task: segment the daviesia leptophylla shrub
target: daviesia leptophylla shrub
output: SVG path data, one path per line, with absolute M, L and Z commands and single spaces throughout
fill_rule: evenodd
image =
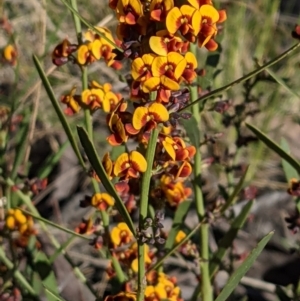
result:
M 62 96 L 61 100 L 67 107 L 64 113 L 71 115 L 80 113 L 80 109 L 87 110 L 92 114 L 99 109 L 106 113 L 106 123 L 109 133 L 106 140 L 113 147 L 122 145 L 131 141 L 138 145 L 136 149 L 122 153 L 113 161 L 107 152 L 102 159 L 103 167 L 130 214 L 139 208 L 141 177 L 149 167 L 145 155 L 151 134 L 156 128 L 159 132 L 155 147 L 154 163 L 152 167 L 149 199 L 154 209 L 159 210 L 166 205 L 175 211 L 179 204 L 191 197 L 192 191 L 188 183 L 193 170 L 191 166 L 197 149 L 184 138 L 184 133 L 177 120 L 190 118 L 191 114 L 182 110 L 190 100 L 189 88 L 198 76 L 198 63 L 194 52 L 190 50 L 192 43 L 209 51 L 216 51 L 218 45 L 215 39 L 218 32 L 218 24 L 226 20 L 225 10 L 217 10 L 211 0 L 189 0 L 185 1 L 161 0 L 109 0 L 109 7 L 115 11 L 118 22 L 115 39 L 107 28 L 97 26 L 95 31 L 89 30 L 82 35 L 82 41 L 72 43 L 66 39 L 56 46 L 52 55 L 53 63 L 60 66 L 70 61 L 83 69 L 99 60 L 104 60 L 107 65 L 122 72 L 122 60 L 128 59 L 131 65 L 130 76 L 126 77 L 131 90 L 127 95 L 122 95 L 113 91 L 112 86 L 108 83 L 99 83 L 93 80 L 82 92 L 76 93 L 76 87 L 72 88 L 69 94 Z M 135 277 L 138 272 L 138 245 L 135 237 L 126 223 L 121 222 L 112 228 L 108 239 L 112 253 L 132 280 L 127 282 L 123 292 L 114 296 L 109 296 L 108 299 L 135 299 L 136 284 Z M 146 274 L 145 300 L 150 301 L 166 299 L 171 300 L 180 300 L 180 291 L 175 279 L 166 275 L 162 272 L 153 271 Z M 147 219 L 145 229 L 139 229 L 139 238 L 146 244 L 144 258 L 146 269 L 157 260 L 157 252 L 148 245 L 163 244 L 167 235 L 162 229 L 161 216 L 158 212 L 154 219 Z M 90 206 L 100 211 L 112 212 L 114 201 L 108 193 L 96 193 L 80 202 L 80 207 Z M 82 234 L 98 233 L 95 219 L 91 218 L 82 222 L 76 231 Z M 189 242 L 182 245 L 180 251 L 187 256 L 199 257 L 197 248 Z M 106 242 L 102 235 L 91 241 L 95 248 L 102 248 Z M 187 235 L 181 230 L 174 241 L 178 243 Z M 112 278 L 116 273 L 112 264 L 106 271 Z M 91 174 L 96 180 L 101 181 L 92 170 Z M 154 229 L 152 235 L 146 228 Z

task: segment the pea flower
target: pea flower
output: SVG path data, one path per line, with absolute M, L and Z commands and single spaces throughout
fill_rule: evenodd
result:
M 111 235 L 111 240 L 115 247 L 117 247 L 123 244 L 127 244 L 133 240 L 133 235 L 126 223 L 122 222 L 121 222 L 111 230 L 110 237 Z
M 170 52 L 165 56 L 158 56 L 154 58 L 153 63 L 151 69 L 153 77 L 149 78 L 144 82 L 142 87 L 144 92 L 148 93 L 152 91 L 158 90 L 160 88 L 173 91 L 179 90 L 180 86 L 178 82 L 180 77 L 183 73 L 186 66 L 186 61 L 184 57 L 180 54 L 176 52 Z
M 133 115 L 132 122 L 134 129 L 139 130 L 146 125 L 148 125 L 148 129 L 146 130 L 149 130 L 156 127 L 158 123 L 162 122 L 166 122 L 169 118 L 169 114 L 165 106 L 159 103 L 154 102 L 148 107 L 140 107 L 136 108 Z
M 114 169 L 114 175 L 123 179 L 134 178 L 135 178 L 139 177 L 140 173 L 142 173 L 146 171 L 147 167 L 147 162 L 143 156 L 143 155 L 136 151 L 132 151 L 129 153 L 124 153 L 119 156 L 115 162 Z
M 132 25 L 136 24 L 139 18 L 143 15 L 143 11 L 142 4 L 140 0 L 119 0 L 117 4 L 116 10 L 118 19 L 121 23 L 125 23 L 131 25 Z
M 150 19 L 158 22 L 162 22 L 165 20 L 168 13 L 174 6 L 174 4 L 173 0 L 152 0 L 150 4 Z

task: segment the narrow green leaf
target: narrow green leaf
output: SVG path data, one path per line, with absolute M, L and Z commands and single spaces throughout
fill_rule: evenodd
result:
M 51 289 L 54 293 L 59 294 L 58 287 L 53 269 L 46 255 L 42 252 L 38 252 L 38 253 L 34 261 L 34 269 L 39 275 L 42 281 L 43 285 Z M 47 298 L 49 301 L 53 301 L 57 300 L 53 295 L 46 292 Z
M 81 166 L 85 169 L 86 169 L 85 164 L 79 150 L 76 140 L 68 123 L 64 114 L 61 109 L 61 108 L 55 96 L 49 81 L 38 59 L 34 54 L 33 56 L 33 60 L 42 82 L 45 88 L 49 98 L 63 127 L 66 134 L 77 157 L 79 161 Z
M 237 269 L 232 275 L 229 279 L 227 283 L 221 292 L 215 300 L 216 301 L 226 301 L 238 284 L 242 277 L 244 276 L 254 263 L 257 258 L 260 254 L 268 242 L 272 237 L 274 233 L 273 231 L 272 231 L 264 237 L 252 251 L 241 265 Z
M 21 211 L 27 215 L 32 216 L 33 218 L 43 222 L 44 223 L 48 225 L 58 229 L 62 231 L 63 232 L 67 233 L 85 240 L 90 240 L 90 238 L 83 235 L 79 234 L 72 230 L 68 229 L 42 217 L 34 214 L 21 208 L 19 208 Z
M 182 119 L 181 122 L 184 128 L 185 129 L 190 140 L 192 145 L 195 146 L 196 149 L 198 149 L 200 145 L 200 136 L 198 128 L 198 124 L 194 116 L 190 117 L 192 118 L 186 119 Z
M 234 239 L 236 238 L 238 232 L 243 226 L 248 216 L 254 202 L 254 200 L 247 202 L 247 204 L 245 205 L 240 213 L 235 219 L 232 223 L 230 228 L 224 236 L 220 241 L 218 245 L 218 249 L 213 256 L 210 262 L 211 262 L 210 267 L 210 277 L 212 278 L 215 274 L 219 268 L 220 265 L 226 253 L 226 252 L 232 244 Z
M 294 178 L 298 178 L 298 174 L 295 168 L 285 160 L 283 158 L 282 160 L 282 164 L 283 168 L 286 178 L 286 179 L 288 183 L 290 179 Z M 289 146 L 287 142 L 284 138 L 281 139 L 281 143 L 280 145 L 283 150 L 290 155 L 290 151 Z
M 61 297 L 54 291 L 46 285 L 44 285 L 45 291 L 49 294 L 47 295 L 51 295 L 54 299 L 51 300 L 63 301 L 67 301 Z
M 43 166 L 38 172 L 38 173 L 37 177 L 41 179 L 46 178 L 47 178 L 52 171 L 56 164 L 57 164 L 64 153 L 69 144 L 69 141 L 67 140 L 62 144 L 57 152 L 52 154 L 48 157 L 46 159 L 44 163 L 43 162 Z
M 19 131 L 19 136 L 18 143 L 16 147 L 16 154 L 15 159 L 13 164 L 13 168 L 11 173 L 11 177 L 14 181 L 15 180 L 17 175 L 18 169 L 23 160 L 25 153 L 26 149 L 25 144 L 26 146 L 28 132 L 29 128 L 29 123 L 27 119 L 27 117 L 22 123 L 22 124 Z
M 192 203 L 193 202 L 187 201 L 180 203 L 180 204 L 177 209 L 173 220 L 172 227 L 168 235 L 165 245 L 165 250 L 168 250 L 172 248 L 174 244 L 175 238 L 178 232 L 184 223 L 185 218 L 187 214 Z
M 227 200 L 222 209 L 221 210 L 222 215 L 231 205 L 233 205 L 239 192 L 240 192 L 243 187 L 244 183 L 249 167 L 248 165 L 243 175 L 240 179 L 236 186 L 235 186 L 234 190 Z
M 294 167 L 287 162 L 286 160 L 282 159 L 282 164 L 286 179 L 289 184 L 289 181 L 293 178 L 298 178 L 298 174 Z M 287 142 L 283 137 L 281 140 L 281 146 L 284 151 L 289 154 L 290 154 L 290 151 L 289 146 Z M 300 213 L 300 197 L 295 197 L 294 200 L 296 204 L 298 210 Z
M 103 185 L 109 194 L 114 197 L 115 201 L 115 206 L 134 235 L 137 234 L 131 218 L 123 202 L 116 191 L 111 181 L 109 180 L 105 170 L 98 156 L 94 146 L 92 142 L 89 138 L 86 130 L 82 127 L 77 126 L 78 134 L 82 145 L 91 164 L 93 168 L 97 174 Z
M 163 256 L 152 266 L 147 270 L 146 274 L 151 271 L 156 269 L 161 265 L 162 265 L 166 258 L 167 258 L 171 255 L 182 245 L 186 242 L 197 232 L 201 225 L 203 225 L 203 222 L 201 222 L 181 241 L 177 244 L 171 249 Z
M 289 87 L 287 85 L 283 80 L 272 71 L 268 68 L 264 69 L 269 73 L 271 77 L 273 77 L 275 81 L 279 84 L 287 91 L 291 94 L 294 95 L 299 101 L 300 96 L 293 90 Z
M 297 161 L 292 157 L 282 148 L 276 143 L 268 137 L 262 132 L 258 129 L 252 125 L 246 123 L 246 125 L 258 138 L 260 140 L 267 146 L 278 154 L 282 159 L 286 161 L 292 166 L 296 169 L 299 175 L 300 172 L 300 165 L 298 161 Z

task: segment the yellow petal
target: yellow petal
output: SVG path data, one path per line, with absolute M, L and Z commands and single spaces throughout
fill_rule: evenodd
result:
M 142 154 L 136 151 L 132 151 L 129 156 L 130 157 L 130 161 L 135 170 L 139 171 L 140 172 L 145 172 L 147 169 L 147 162 L 145 158 L 144 158 Z
M 163 37 L 155 36 L 151 36 L 149 42 L 150 47 L 152 51 L 156 53 L 158 55 L 162 56 L 166 56 L 168 52 L 166 43 L 164 43 L 164 39 Z
M 187 0 L 190 4 L 190 6 L 191 4 L 194 8 L 199 9 L 199 0 Z
M 152 75 L 155 77 L 159 77 L 163 74 L 164 74 L 165 69 L 164 68 L 166 64 L 167 66 L 168 61 L 167 57 L 163 56 L 158 56 L 153 60 L 152 69 L 151 67 Z
M 133 126 L 136 130 L 140 130 L 149 120 L 148 112 L 148 108 L 144 107 L 139 107 L 135 109 L 132 120 L 132 124 Z
M 175 7 L 171 9 L 167 15 L 166 22 L 166 26 L 169 33 L 173 34 L 180 28 L 181 24 L 181 20 L 182 14 L 178 7 Z
M 169 155 L 172 159 L 173 160 L 175 160 L 176 156 L 175 149 L 174 151 L 173 143 L 172 145 L 169 141 L 165 140 L 162 143 L 164 148 Z
M 160 103 L 157 103 L 155 102 L 149 106 L 149 114 L 153 116 L 154 116 L 154 120 L 157 122 L 164 122 L 168 120 L 169 120 L 169 115 L 168 111 L 165 106 Z
M 117 159 L 114 166 L 114 174 L 115 176 L 119 176 L 122 172 L 130 166 L 129 161 L 129 157 L 128 153 L 122 153 Z
M 199 10 L 195 10 L 195 11 L 192 16 L 192 20 L 191 24 L 192 22 L 193 33 L 194 35 L 198 35 L 199 32 L 201 28 L 201 22 L 202 18 L 200 13 Z
M 161 84 L 165 89 L 173 91 L 176 91 L 180 89 L 180 87 L 179 83 L 169 78 L 164 75 L 161 78 Z
M 77 56 L 77 60 L 79 64 L 84 65 L 86 63 L 87 57 L 89 50 L 87 46 L 88 45 L 81 45 L 78 50 Z
M 113 243 L 113 244 L 118 246 L 119 245 L 121 241 L 120 234 L 120 229 L 118 227 L 114 227 L 111 231 L 110 236 L 111 234 L 111 240 Z
M 101 197 L 102 199 L 107 205 L 112 206 L 114 205 L 114 199 L 107 193 L 101 193 Z
M 219 19 L 219 14 L 217 10 L 211 5 L 202 5 L 199 10 L 199 11 L 201 15 L 203 20 L 203 17 L 210 17 L 212 21 L 212 23 L 216 23 Z
M 187 62 L 187 63 L 189 66 L 189 68 L 196 69 L 198 67 L 197 60 L 195 56 L 192 52 L 188 52 L 185 54 L 185 58 Z
M 145 64 L 142 58 L 139 57 L 133 60 L 131 67 L 131 73 L 134 80 L 136 80 L 143 74 L 144 70 Z
M 99 39 L 95 39 L 92 43 L 91 47 L 91 51 L 94 57 L 98 60 L 101 58 L 101 50 L 102 44 Z
M 117 227 L 122 231 L 127 231 L 125 232 L 131 233 L 131 232 L 128 226 L 125 222 L 122 222 L 118 223 Z
M 142 89 L 144 93 L 150 93 L 151 91 L 155 91 L 159 88 L 160 82 L 160 77 L 152 77 L 142 83 Z

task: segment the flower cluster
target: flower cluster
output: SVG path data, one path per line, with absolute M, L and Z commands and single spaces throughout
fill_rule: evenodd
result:
M 35 235 L 36 231 L 34 227 L 34 222 L 31 216 L 28 216 L 23 213 L 20 209 L 9 209 L 7 212 L 6 216 L 5 223 L 6 228 L 10 231 L 14 231 L 18 232 L 18 235 L 14 241 L 16 245 L 22 247 L 26 246 L 31 235 Z
M 170 277 L 162 272 L 158 272 L 160 273 L 154 271 L 146 276 L 147 284 L 145 288 L 145 295 L 144 300 L 147 301 L 168 300 L 171 301 L 183 301 L 180 296 L 181 292 L 179 287 L 177 285 L 177 279 L 174 277 Z M 121 292 L 116 295 L 110 295 L 106 297 L 105 301 L 117 301 L 121 300 L 126 301 L 136 301 L 136 296 L 133 292 L 130 285 L 126 285 L 126 291 Z
M 184 136 L 184 129 L 180 126 L 179 119 L 188 119 L 192 114 L 182 111 L 189 101 L 190 93 L 189 89 L 194 83 L 199 73 L 196 53 L 192 43 L 211 51 L 217 50 L 218 45 L 215 39 L 219 29 L 218 24 L 226 20 L 226 11 L 216 9 L 211 0 L 184 0 L 181 5 L 172 0 L 109 0 L 109 5 L 115 12 L 118 20 L 117 33 L 118 42 L 116 46 L 111 32 L 104 28 L 98 28 L 94 31 L 90 30 L 83 35 L 84 41 L 77 45 L 65 40 L 54 49 L 53 56 L 53 63 L 59 66 L 69 61 L 85 67 L 102 57 L 109 66 L 119 69 L 119 61 L 126 57 L 131 61 L 130 75 L 126 77 L 130 90 L 127 96 L 114 93 L 110 84 L 102 85 L 95 81 L 90 82 L 88 88 L 77 95 L 75 86 L 69 94 L 62 97 L 61 101 L 67 105 L 66 113 L 71 114 L 78 113 L 81 108 L 88 109 L 92 112 L 99 109 L 106 113 L 106 123 L 109 133 L 105 139 L 112 147 L 125 145 L 126 151 L 112 159 L 108 152 L 102 157 L 102 164 L 109 179 L 113 181 L 115 189 L 124 203 L 128 212 L 132 213 L 139 201 L 141 178 L 146 171 L 151 175 L 149 200 L 157 212 L 166 205 L 176 210 L 179 204 L 187 200 L 193 192 L 186 183 L 192 172 L 192 165 L 196 149 Z M 136 238 L 125 223 L 121 222 L 111 229 L 110 235 L 96 237 L 91 244 L 98 249 L 104 240 L 108 240 L 111 252 L 129 276 L 135 277 L 138 270 L 138 242 L 145 243 L 145 268 L 149 268 L 157 258 L 155 247 L 164 243 L 161 219 L 156 215 L 154 219 L 146 218 L 144 228 L 138 228 Z M 146 273 L 147 283 L 145 290 L 145 301 L 151 301 L 165 299 L 176 301 L 180 300 L 180 290 L 175 280 L 162 273 Z M 110 207 L 114 206 L 114 200 L 106 193 L 96 193 L 92 197 L 88 196 L 80 203 L 81 207 L 91 206 L 101 211 L 111 212 Z M 153 130 L 157 133 L 155 144 L 154 163 L 150 165 L 145 157 Z M 92 234 L 95 230 L 95 225 L 92 218 L 83 221 L 75 230 L 82 234 Z M 184 255 L 197 257 L 197 248 L 190 242 L 185 242 L 181 250 Z M 135 299 L 134 290 L 129 286 L 125 291 L 108 299 Z M 176 244 L 185 238 L 185 234 L 181 231 L 176 238 Z M 107 270 L 110 277 L 116 273 L 111 265 Z M 101 181 L 92 170 L 91 176 Z M 154 246 L 151 250 L 149 244 Z

